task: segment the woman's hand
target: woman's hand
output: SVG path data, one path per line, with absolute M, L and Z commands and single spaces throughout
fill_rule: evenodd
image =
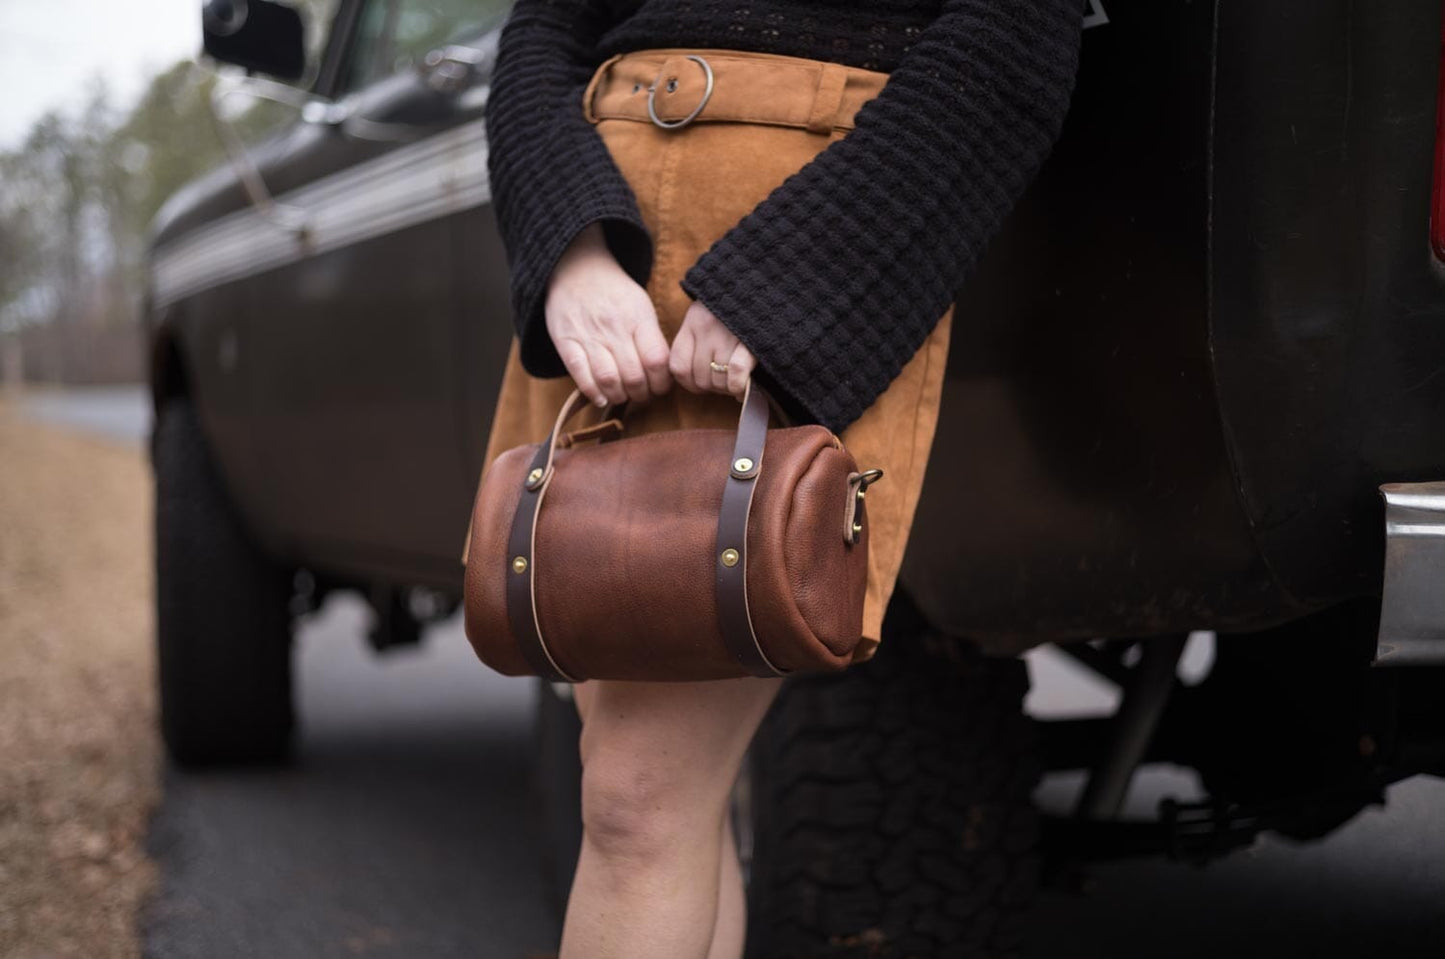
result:
M 671 385 L 668 344 L 661 331 L 654 306 L 646 290 L 624 271 L 607 247 L 600 223 L 595 221 L 582 230 L 562 254 L 549 281 L 545 310 L 546 328 L 569 374 L 584 394 L 598 407 L 630 400 L 640 403 L 667 392 Z
M 688 308 L 680 328 L 673 340 L 668 368 L 678 383 L 691 392 L 728 392 L 741 399 L 748 379 L 756 363 L 755 357 L 721 321 L 700 301 L 693 301 Z M 727 364 L 728 368 L 725 373 L 711 369 L 710 361 Z

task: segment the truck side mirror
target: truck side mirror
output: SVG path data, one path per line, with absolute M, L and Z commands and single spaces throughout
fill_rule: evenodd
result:
M 298 80 L 304 75 L 306 64 L 303 22 L 296 8 L 270 0 L 207 0 L 203 8 L 203 51 L 217 60 L 286 80 Z

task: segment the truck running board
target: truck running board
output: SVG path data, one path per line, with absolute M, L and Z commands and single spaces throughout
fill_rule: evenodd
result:
M 1383 594 L 1375 664 L 1383 666 L 1445 665 L 1445 481 L 1422 483 L 1390 483 L 1379 486 L 1385 501 L 1386 555 Z

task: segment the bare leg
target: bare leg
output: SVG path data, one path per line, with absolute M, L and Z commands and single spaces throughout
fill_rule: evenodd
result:
M 712 941 L 706 955 L 708 959 L 738 959 L 742 956 L 746 937 L 746 904 L 742 876 L 730 818 L 725 815 L 721 849 L 718 908 Z
M 724 814 L 720 850 L 719 891 L 717 913 L 713 936 L 707 954 L 707 959 L 737 959 L 742 955 L 746 939 L 746 900 L 744 884 L 730 815 Z M 595 683 L 582 683 L 573 687 L 575 704 L 585 724 L 591 695 L 595 687 Z
M 731 788 L 751 738 L 781 684 L 780 680 L 742 679 L 703 683 L 655 683 L 587 682 L 576 690 L 584 722 L 582 735 L 584 839 L 562 936 L 561 959 L 735 959 L 741 954 L 743 910 L 740 879 L 728 834 L 728 856 L 723 856 L 724 822 Z

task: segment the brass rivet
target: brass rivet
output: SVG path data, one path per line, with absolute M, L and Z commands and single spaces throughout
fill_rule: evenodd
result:
M 855 538 L 861 535 L 863 528 L 862 523 L 854 521 L 852 529 Z
M 865 490 L 861 488 L 856 491 L 856 498 L 858 502 L 864 501 L 865 495 Z
M 512 568 L 515 573 L 522 573 L 526 571 L 528 564 L 526 557 L 519 555 L 512 560 Z
M 543 468 L 533 468 L 528 475 L 528 483 L 536 483 L 543 475 Z
M 728 548 L 723 551 L 721 555 L 721 560 L 724 565 L 728 567 L 733 567 L 739 562 L 739 554 L 737 550 L 732 548 Z
M 745 457 L 741 457 L 733 464 L 736 471 L 745 473 L 750 471 L 754 467 L 754 462 L 749 458 Z

